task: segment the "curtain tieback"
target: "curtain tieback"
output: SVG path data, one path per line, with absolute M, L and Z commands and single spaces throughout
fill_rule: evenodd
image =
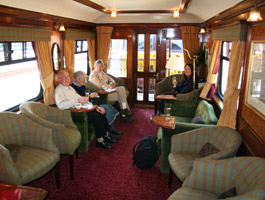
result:
M 212 84 L 215 84 L 217 81 L 218 74 L 208 74 L 207 81 L 208 82 Z
M 224 94 L 223 102 L 225 102 L 229 100 L 235 93 L 239 94 L 240 91 L 241 90 L 234 87 L 230 87 L 228 88 L 227 88 Z
M 52 71 L 50 75 L 47 77 L 41 80 L 40 81 L 42 86 L 44 90 L 46 90 L 53 85 L 54 72 Z

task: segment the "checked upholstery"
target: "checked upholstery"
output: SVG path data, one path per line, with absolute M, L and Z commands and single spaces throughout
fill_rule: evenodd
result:
M 60 158 L 58 150 L 54 144 L 52 138 L 52 133 L 51 129 L 47 128 L 36 123 L 24 116 L 9 112 L 1 112 L 0 115 L 0 164 L 0 182 L 20 185 L 25 184 L 39 178 L 48 172 L 56 165 Z M 12 158 L 11 154 L 7 148 L 4 147 L 8 144 L 18 145 L 18 151 L 16 159 L 16 163 Z
M 188 176 L 191 172 L 194 160 L 199 158 L 206 159 L 211 159 L 215 160 L 227 158 L 235 156 L 240 145 L 242 141 L 241 135 L 235 130 L 230 128 L 224 127 L 218 126 L 220 127 L 210 127 L 197 129 L 172 136 L 171 152 L 168 157 L 169 163 L 172 170 L 175 175 L 183 182 Z M 200 156 L 200 152 L 202 148 L 207 142 L 215 146 L 219 151 L 218 153 L 215 153 L 205 157 Z
M 211 200 L 216 199 L 223 193 L 230 190 L 230 189 L 235 188 L 236 196 L 231 197 L 228 199 L 235 200 L 265 200 L 265 159 L 257 157 L 246 157 L 248 156 L 219 160 L 211 160 L 199 159 L 195 160 L 192 171 L 189 176 L 184 182 L 181 188 L 175 191 L 169 198 L 169 200 Z

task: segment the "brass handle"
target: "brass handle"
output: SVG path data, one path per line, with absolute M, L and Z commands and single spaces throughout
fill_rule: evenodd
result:
M 159 73 L 158 72 L 153 75 L 155 78 L 156 76 L 156 80 L 159 81 Z

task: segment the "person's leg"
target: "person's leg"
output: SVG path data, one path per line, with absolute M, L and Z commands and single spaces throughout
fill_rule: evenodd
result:
M 99 106 L 104 108 L 105 110 L 105 114 L 109 125 L 113 124 L 113 123 L 118 115 L 119 115 L 119 113 L 112 105 L 104 104 L 100 104 Z
M 105 141 L 104 138 L 106 136 L 107 132 L 106 128 L 103 126 L 102 125 L 102 121 L 100 116 L 98 112 L 94 111 L 91 111 L 87 113 L 87 118 L 89 123 L 92 123 L 94 128 L 96 137 L 97 139 L 96 143 L 96 147 L 107 148 L 105 149 L 110 149 L 114 148 L 114 147 Z

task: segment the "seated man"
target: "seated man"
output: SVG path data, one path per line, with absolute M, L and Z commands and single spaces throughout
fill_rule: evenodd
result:
M 115 82 L 112 78 L 105 74 L 104 70 L 103 72 L 104 65 L 103 61 L 99 59 L 99 60 L 96 61 L 94 65 L 95 68 L 91 73 L 89 77 L 89 79 L 92 83 L 101 88 L 103 88 L 103 86 L 107 84 L 112 88 L 116 88 L 116 92 L 108 95 L 108 97 L 113 100 L 118 102 L 120 106 L 121 111 L 120 111 L 122 118 L 121 116 L 121 121 L 131 122 L 134 120 L 129 116 L 132 116 L 132 114 L 129 110 L 129 108 L 127 100 L 126 91 L 124 87 L 122 86 L 118 86 L 117 88 Z
M 110 132 L 111 132 L 115 134 L 122 135 L 123 133 L 115 128 L 114 125 L 114 121 L 119 114 L 117 110 L 111 105 L 105 104 L 100 104 L 100 107 L 103 107 L 105 110 L 105 114 L 108 122 L 110 126 Z M 87 94 L 89 92 L 85 86 L 84 84 L 87 76 L 83 71 L 78 71 L 74 73 L 74 81 L 71 86 L 73 87 L 80 96 L 86 96 L 86 92 Z M 90 100 L 93 104 L 93 98 L 98 96 L 98 94 L 96 93 L 89 93 L 89 102 Z
M 88 103 L 89 101 L 88 97 L 81 97 L 70 85 L 71 82 L 69 74 L 66 70 L 60 70 L 58 74 L 58 78 L 59 84 L 56 88 L 55 91 L 55 100 L 56 104 L 59 109 L 69 109 L 73 107 L 74 107 L 75 103 Z M 105 116 L 105 111 L 103 108 L 99 107 L 97 109 L 92 111 L 88 112 L 87 113 L 88 122 L 92 123 L 94 128 L 96 137 L 97 139 L 96 143 L 96 147 L 102 147 L 100 148 L 110 149 L 115 148 L 110 144 L 108 142 L 116 143 L 118 142 L 118 138 L 112 135 L 109 131 L 109 126 L 107 120 Z

